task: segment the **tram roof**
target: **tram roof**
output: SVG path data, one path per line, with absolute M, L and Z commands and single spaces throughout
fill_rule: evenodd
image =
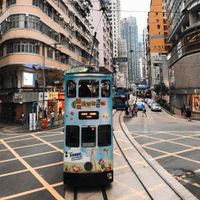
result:
M 88 73 L 103 74 L 112 74 L 112 72 L 108 70 L 106 70 L 102 68 L 93 67 L 89 66 L 81 66 L 77 67 L 73 67 L 69 69 L 64 72 L 65 76 L 67 74 L 73 74 Z

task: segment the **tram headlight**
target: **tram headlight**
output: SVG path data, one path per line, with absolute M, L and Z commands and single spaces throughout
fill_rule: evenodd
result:
M 110 172 L 108 174 L 107 172 L 107 177 L 110 181 L 113 177 L 112 176 L 112 173 Z

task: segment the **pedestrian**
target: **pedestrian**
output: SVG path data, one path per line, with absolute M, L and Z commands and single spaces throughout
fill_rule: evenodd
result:
M 47 108 L 44 109 L 43 118 L 46 119 L 47 119 Z
M 62 107 L 60 105 L 59 110 L 59 117 L 62 117 Z
M 134 105 L 134 114 L 137 118 L 138 108 L 138 107 L 136 103 Z
M 23 127 L 25 123 L 25 115 L 22 111 L 20 118 L 20 119 L 22 126 Z
M 181 107 L 181 115 L 184 116 L 185 112 L 185 108 L 186 110 L 185 105 L 184 103 Z
M 144 115 L 147 117 L 145 105 L 143 103 L 142 106 L 142 113 L 143 111 L 142 117 L 144 117 Z
M 131 117 L 134 117 L 134 104 L 135 103 L 131 102 L 129 104 L 131 115 Z
M 54 126 L 55 116 L 55 114 L 53 110 L 52 110 L 50 114 L 51 126 L 52 128 Z
M 129 114 L 129 107 L 128 100 L 126 100 L 125 103 L 125 113 L 127 117 Z
M 186 110 L 186 116 L 189 122 L 190 120 L 191 122 L 191 111 L 188 107 Z

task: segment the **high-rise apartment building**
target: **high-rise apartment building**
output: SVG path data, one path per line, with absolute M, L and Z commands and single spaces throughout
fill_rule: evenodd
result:
M 168 48 L 167 37 L 167 29 L 165 17 L 165 5 L 162 0 L 151 0 L 150 7 L 150 11 L 148 14 L 148 22 L 147 20 L 148 26 L 148 31 L 147 52 L 148 57 L 147 55 L 148 70 L 149 82 L 151 86 L 158 85 L 164 82 L 167 86 L 168 84 L 168 71 L 166 57 Z
M 121 20 L 121 38 L 126 40 L 127 46 L 128 64 L 128 79 L 130 83 L 139 83 L 140 81 L 140 71 L 138 57 L 138 29 L 135 17 L 129 17 Z
M 120 33 L 120 0 L 109 0 L 109 5 L 108 7 L 110 11 L 109 13 L 109 17 L 111 22 L 112 28 L 113 45 L 113 57 L 116 58 L 118 57 L 118 47 L 119 49 L 118 45 L 121 34 Z
M 57 113 L 59 108 L 63 109 L 63 102 L 64 98 L 63 91 L 63 71 L 71 67 L 91 64 L 92 65 L 98 65 L 98 41 L 93 37 L 92 26 L 90 20 L 90 13 L 92 5 L 90 0 L 81 1 L 71 0 L 66 1 L 62 0 L 28 0 L 24 1 L 18 0 L 6 0 L 0 2 L 0 9 L 1 13 L 0 20 L 0 100 L 0 115 L 2 120 L 17 121 L 20 119 L 20 114 L 25 113 L 27 120 L 29 113 L 36 113 L 36 120 L 42 118 L 44 109 L 48 112 L 53 109 Z M 87 49 L 91 47 L 94 41 L 94 48 L 92 53 Z
M 98 1 L 92 1 L 93 8 L 92 17 L 93 21 L 92 22 L 94 28 L 94 32 L 96 32 L 96 37 L 99 42 L 99 67 L 103 67 L 108 69 L 108 70 L 112 71 L 113 48 L 112 33 L 112 27 L 108 14 L 108 7 L 109 2 L 105 0 L 100 0 Z
M 181 113 L 180 110 L 183 105 L 191 109 L 193 118 L 200 119 L 200 50 L 199 46 L 200 38 L 200 28 L 199 23 L 200 17 L 199 12 L 200 2 L 195 0 L 166 0 L 167 18 L 167 22 L 169 30 L 169 39 L 171 46 L 168 56 L 169 77 L 170 85 L 170 103 L 175 113 Z

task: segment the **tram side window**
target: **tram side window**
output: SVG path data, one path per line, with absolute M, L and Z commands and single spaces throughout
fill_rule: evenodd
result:
M 98 146 L 102 147 L 103 146 L 110 146 L 111 144 L 111 125 L 100 125 L 98 128 Z
M 79 82 L 79 97 L 98 97 L 99 95 L 99 82 L 95 80 L 82 80 L 80 81 Z
M 70 125 L 72 126 L 66 126 L 66 146 L 71 147 L 79 147 L 79 126 L 74 126 Z
M 82 137 L 81 139 L 82 143 L 82 147 L 93 147 L 95 146 L 96 136 L 96 127 L 92 126 L 85 126 L 83 127 L 82 128 Z
M 101 83 L 101 96 L 104 97 L 110 97 L 110 81 L 108 80 L 102 80 Z
M 76 83 L 73 81 L 72 80 L 68 80 L 67 83 L 67 97 L 76 97 Z

